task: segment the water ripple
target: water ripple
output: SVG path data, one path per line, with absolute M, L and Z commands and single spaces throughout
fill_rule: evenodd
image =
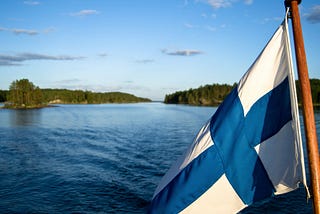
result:
M 63 105 L 59 107 L 28 111 L 0 111 L 0 146 L 0 210 L 4 213 L 145 213 L 149 204 L 154 191 L 161 178 L 171 165 L 182 153 L 192 141 L 199 129 L 210 117 L 215 109 L 209 108 L 169 105 L 150 103 L 152 104 L 100 105 Z M 304 190 L 300 189 L 291 193 L 256 204 L 242 211 L 241 213 L 310 213 L 312 206 L 305 204 Z M 319 124 L 319 114 L 317 114 L 317 125 Z

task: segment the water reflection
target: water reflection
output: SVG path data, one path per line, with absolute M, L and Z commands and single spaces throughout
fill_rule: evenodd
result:
M 39 124 L 41 120 L 41 109 L 32 109 L 28 110 L 11 110 L 10 115 L 10 122 L 11 126 L 28 126 L 32 125 Z

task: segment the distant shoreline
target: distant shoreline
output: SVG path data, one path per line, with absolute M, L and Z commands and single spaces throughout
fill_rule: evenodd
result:
M 39 89 L 37 95 L 31 95 L 34 91 L 26 92 L 24 93 L 30 93 L 28 98 L 23 98 L 29 102 L 24 104 L 30 104 L 30 102 L 39 104 L 42 103 L 46 105 L 55 104 L 92 104 L 115 103 L 128 103 L 147 102 L 151 102 L 151 100 L 147 98 L 138 97 L 132 94 L 121 92 L 95 92 L 78 90 L 56 89 Z M 8 90 L 0 90 L 0 101 L 5 102 L 10 102 L 10 91 Z M 12 100 L 11 101 L 20 105 L 26 101 L 22 101 L 21 95 Z M 30 96 L 33 99 L 38 99 L 37 102 L 30 100 Z M 21 100 L 15 100 L 19 98 Z M 20 93 L 19 91 L 16 93 Z
M 65 102 L 55 103 L 50 103 L 46 105 L 39 106 L 35 106 L 19 107 L 5 106 L 5 104 L 4 102 L 0 102 L 0 109 L 17 110 L 27 110 L 38 109 L 49 108 L 60 107 L 57 105 L 96 105 L 121 104 L 131 104 L 148 103 L 163 103 L 163 101 L 150 101 L 146 102 L 116 102 L 110 103 L 112 102 L 104 103 L 69 103 Z
M 4 102 L 0 102 L 0 109 L 22 110 L 35 109 L 49 108 L 56 107 L 60 107 L 57 105 L 97 105 L 116 104 L 130 104 L 149 103 L 162 103 L 166 105 L 184 105 L 188 106 L 207 107 L 217 107 L 222 103 L 215 105 L 210 105 L 183 103 L 166 103 L 163 101 L 151 101 L 149 102 L 129 102 L 115 103 L 117 102 L 111 103 L 68 103 L 64 102 L 58 103 L 51 103 L 47 105 L 39 107 L 35 107 L 19 108 L 11 108 L 5 107 L 5 103 Z M 313 104 L 313 107 L 317 109 L 320 109 L 320 104 L 316 103 L 317 104 Z M 300 102 L 297 107 L 302 108 L 302 104 Z

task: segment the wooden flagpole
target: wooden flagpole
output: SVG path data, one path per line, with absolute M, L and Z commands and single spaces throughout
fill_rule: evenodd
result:
M 285 5 L 290 8 L 290 13 L 292 21 L 294 40 L 296 58 L 299 80 L 301 88 L 303 115 L 308 156 L 310 176 L 311 188 L 311 193 L 313 202 L 314 214 L 320 214 L 320 164 L 318 144 L 315 122 L 312 99 L 311 94 L 310 82 L 309 81 L 307 63 L 305 51 L 301 25 L 298 5 L 300 4 L 301 0 L 285 0 Z

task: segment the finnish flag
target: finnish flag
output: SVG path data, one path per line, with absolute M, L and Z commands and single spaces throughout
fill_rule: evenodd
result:
M 209 121 L 204 125 L 191 145 L 185 153 L 171 168 L 162 179 L 155 192 L 148 213 L 235 213 L 255 202 L 279 194 L 287 193 L 297 188 L 300 183 L 306 184 L 297 104 L 287 26 L 286 19 L 279 27 L 268 43 L 253 64 L 241 79 L 238 85 L 226 98 Z

